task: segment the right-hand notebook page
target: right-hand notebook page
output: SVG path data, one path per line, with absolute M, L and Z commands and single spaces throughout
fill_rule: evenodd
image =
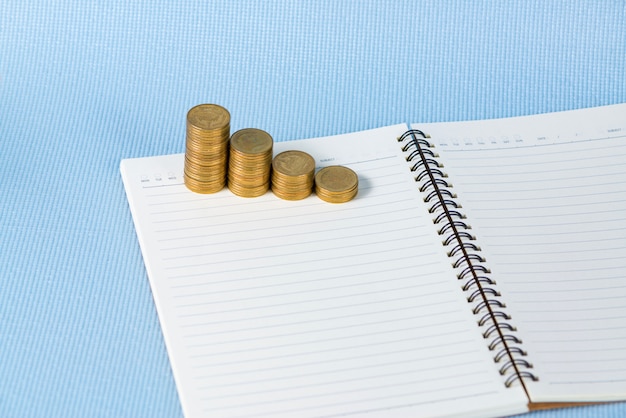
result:
M 626 396 L 626 104 L 534 116 L 484 121 L 423 124 L 413 125 L 429 134 L 455 192 L 480 245 L 489 267 L 517 328 L 539 381 L 527 384 L 533 402 L 617 400 Z

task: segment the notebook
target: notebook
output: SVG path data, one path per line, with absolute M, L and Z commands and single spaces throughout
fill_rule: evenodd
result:
M 121 173 L 185 417 L 309 417 L 500 416 L 525 412 L 532 408 L 626 400 L 626 104 L 563 112 L 494 120 L 398 125 L 328 137 L 274 143 L 274 154 L 291 149 L 309 152 L 318 166 L 347 165 L 359 175 L 359 190 L 355 199 L 343 204 L 326 203 L 314 195 L 299 201 L 283 201 L 269 192 L 259 198 L 239 198 L 226 189 L 214 194 L 195 194 L 183 184 L 183 154 L 121 160 Z

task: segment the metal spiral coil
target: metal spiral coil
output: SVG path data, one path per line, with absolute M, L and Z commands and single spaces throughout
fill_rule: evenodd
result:
M 424 196 L 424 201 L 428 206 L 428 210 L 433 216 L 433 223 L 438 226 L 437 232 L 442 238 L 442 244 L 446 249 L 463 291 L 467 293 L 467 302 L 472 305 L 472 311 L 476 318 L 483 337 L 488 343 L 488 347 L 494 354 L 493 358 L 501 375 L 506 376 L 504 383 L 508 388 L 518 382 L 524 386 L 524 380 L 539 380 L 531 371 L 533 366 L 527 359 L 527 353 L 522 348 L 522 341 L 516 334 L 516 329 L 510 322 L 512 318 L 506 311 L 506 306 L 500 299 L 501 295 L 496 288 L 496 283 L 491 277 L 486 258 L 481 253 L 481 248 L 477 243 L 460 205 L 456 200 L 458 196 L 451 190 L 453 186 L 450 182 L 441 164 L 437 161 L 438 155 L 433 149 L 434 145 L 429 142 L 429 136 L 420 130 L 409 130 L 398 138 L 402 151 L 407 154 L 406 159 L 415 175 L 419 190 Z

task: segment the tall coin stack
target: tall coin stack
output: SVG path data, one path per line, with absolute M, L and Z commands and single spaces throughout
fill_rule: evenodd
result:
M 230 113 L 223 107 L 213 104 L 201 104 L 190 109 L 187 115 L 186 142 L 184 173 L 184 182 L 189 190 L 199 193 L 214 193 L 223 189 L 226 183 L 230 129 Z
M 234 194 L 243 197 L 256 197 L 262 195 L 267 192 L 270 186 L 270 178 L 273 148 L 273 138 L 266 132 L 259 129 L 247 128 L 235 132 L 230 139 L 230 152 L 228 168 L 228 187 Z
M 283 152 L 274 157 L 272 165 L 271 187 L 274 194 L 281 199 L 290 200 L 297 200 L 304 199 L 312 193 L 314 182 L 315 160 L 307 153 L 300 151 L 293 150 Z
M 319 198 L 330 203 L 344 203 L 354 198 L 358 191 L 358 177 L 356 173 L 348 167 L 340 166 L 330 166 L 320 169 L 315 176 L 315 191 Z

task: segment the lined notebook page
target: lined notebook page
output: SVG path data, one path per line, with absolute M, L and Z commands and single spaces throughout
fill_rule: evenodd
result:
M 451 270 L 395 138 L 407 128 L 401 125 L 338 137 L 276 143 L 274 152 L 295 148 L 308 152 L 322 165 L 340 164 L 349 166 L 359 175 L 359 194 L 353 201 L 335 206 L 313 196 L 300 201 L 283 201 L 270 194 L 250 199 L 236 197 L 226 190 L 213 195 L 193 194 L 182 185 L 183 154 L 122 161 L 121 170 L 181 401 L 186 417 L 293 417 L 358 415 L 363 416 L 495 416 L 526 411 L 526 398 L 522 392 L 505 388 Z
M 488 122 L 420 125 L 432 135 L 456 191 L 487 258 L 487 264 L 491 269 L 520 333 L 540 381 L 529 388 L 534 402 L 608 400 L 624 399 L 626 391 L 626 105 L 605 108 Z

